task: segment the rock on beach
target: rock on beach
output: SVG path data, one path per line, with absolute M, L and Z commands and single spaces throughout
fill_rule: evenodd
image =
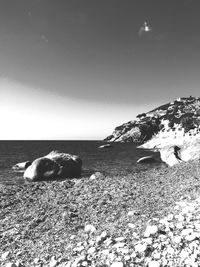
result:
M 24 177 L 25 179 L 29 179 L 33 181 L 44 180 L 42 179 L 62 178 L 79 177 L 81 174 L 82 161 L 79 156 L 73 155 L 68 154 L 57 151 L 52 151 L 47 155 L 43 157 L 37 159 L 33 161 L 31 165 L 25 170 Z

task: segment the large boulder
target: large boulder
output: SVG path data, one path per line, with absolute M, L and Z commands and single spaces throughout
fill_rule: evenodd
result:
M 160 149 L 160 154 L 162 161 L 166 162 L 169 166 L 172 166 L 178 164 L 182 162 L 188 162 L 188 161 L 200 159 L 200 140 L 197 139 L 196 141 L 184 143 L 182 146 L 170 145 Z
M 43 157 L 37 159 L 33 161 L 31 165 L 27 168 L 24 174 L 24 179 L 29 179 L 35 181 L 42 180 L 46 180 L 54 178 L 64 178 L 79 177 L 81 174 L 82 161 L 79 156 L 73 155 L 68 154 L 57 151 L 52 151 L 47 155 Z
M 167 146 L 165 147 L 160 150 L 160 154 L 161 160 L 169 165 L 169 166 L 173 166 L 182 162 L 182 161 L 179 155 L 181 153 L 179 153 L 180 151 L 178 147 L 176 146 Z

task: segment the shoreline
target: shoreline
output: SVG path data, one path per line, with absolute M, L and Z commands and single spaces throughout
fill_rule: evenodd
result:
M 130 175 L 122 176 L 100 176 L 93 180 L 86 178 L 48 182 L 29 183 L 21 185 L 1 186 L 2 197 L 0 202 L 2 211 L 0 225 L 1 231 L 0 258 L 1 264 L 19 261 L 25 266 L 49 266 L 53 256 L 56 257 L 57 263 L 55 266 L 67 266 L 68 262 L 73 262 L 81 255 L 86 253 L 85 249 L 81 252 L 74 252 L 74 248 L 81 242 L 88 246 L 89 238 L 83 227 L 89 224 L 94 226 L 96 230 L 94 234 L 95 238 L 105 231 L 110 239 L 114 239 L 120 237 L 126 237 L 128 250 L 134 252 L 134 244 L 139 241 L 134 236 L 142 236 L 148 221 L 154 218 L 161 218 L 171 211 L 177 201 L 182 197 L 189 195 L 194 199 L 200 195 L 200 191 L 199 182 L 200 178 L 199 161 L 192 163 L 187 163 L 181 164 L 172 168 L 165 167 Z M 91 260 L 87 262 L 89 267 L 95 260 L 95 251 L 94 255 L 90 255 Z M 10 253 L 3 262 L 1 259 L 1 255 L 6 252 Z M 113 249 L 111 244 L 107 248 L 112 253 Z M 98 247 L 96 251 L 101 251 L 102 247 Z M 38 263 L 34 264 L 34 260 L 38 258 Z M 113 261 L 118 258 L 115 254 Z M 134 225 L 133 229 L 128 225 Z M 122 257 L 124 262 L 124 256 L 118 253 Z

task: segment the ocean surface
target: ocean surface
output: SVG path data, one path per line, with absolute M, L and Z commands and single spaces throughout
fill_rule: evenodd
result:
M 106 144 L 102 141 L 0 141 L 0 184 L 10 184 L 23 183 L 23 173 L 13 171 L 11 167 L 17 163 L 29 160 L 31 161 L 39 157 L 46 155 L 53 150 L 58 150 L 62 152 L 79 155 L 83 161 L 82 176 L 87 177 L 96 172 L 101 172 L 106 175 L 124 175 L 154 168 L 159 168 L 160 163 L 148 164 L 137 164 L 136 161 L 143 156 L 154 155 L 159 161 L 159 154 L 151 152 L 152 151 L 137 148 L 135 144 L 131 143 L 112 143 L 112 148 L 101 149 L 97 148 L 101 145 Z

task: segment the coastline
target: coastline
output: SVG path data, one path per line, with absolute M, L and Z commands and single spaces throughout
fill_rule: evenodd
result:
M 199 182 L 200 178 L 199 160 L 192 163 L 188 162 L 171 168 L 165 166 L 148 171 L 122 176 L 105 176 L 101 175 L 95 179 L 85 178 L 50 182 L 28 183 L 21 185 L 1 186 L 1 206 L 2 212 L 0 224 L 1 232 L 1 253 L 10 252 L 4 261 L 0 257 L 1 265 L 11 262 L 19 261 L 25 266 L 83 266 L 79 263 L 72 265 L 81 255 L 88 262 L 86 266 L 97 266 L 97 258 L 105 248 L 104 243 L 96 245 L 95 238 L 106 231 L 109 241 L 121 237 L 127 240 L 125 246 L 129 251 L 127 255 L 131 255 L 135 250 L 134 246 L 142 236 L 148 221 L 156 218 L 160 219 L 168 213 L 173 213 L 173 208 L 176 202 L 184 198 L 196 199 L 200 194 Z M 116 248 L 112 242 L 107 247 L 109 254 L 114 254 L 110 264 L 121 257 L 121 261 L 125 262 L 125 256 L 121 251 L 116 252 Z M 87 234 L 83 228 L 87 225 L 93 225 L 96 230 L 93 234 Z M 93 254 L 86 251 L 91 247 L 96 247 Z M 132 257 L 126 262 L 131 265 Z M 104 264 L 108 263 L 109 259 L 105 258 Z M 81 241 L 82 247 L 76 250 Z M 54 258 L 55 265 L 50 265 Z M 104 260 L 102 257 L 102 265 Z

